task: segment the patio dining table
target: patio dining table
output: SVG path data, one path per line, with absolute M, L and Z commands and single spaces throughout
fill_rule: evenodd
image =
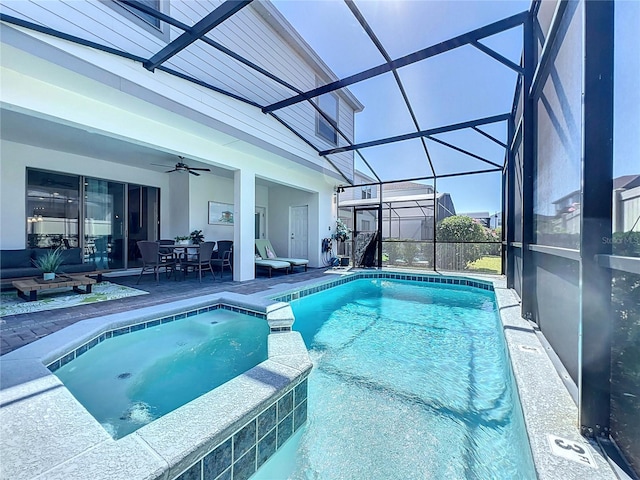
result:
M 164 245 L 164 244 L 160 246 L 161 253 L 163 249 L 172 250 L 176 259 L 176 269 L 182 271 L 182 278 L 184 279 L 186 275 L 186 266 L 185 264 L 188 259 L 189 252 L 187 251 L 190 249 L 199 250 L 200 246 L 199 244 L 182 244 Z M 177 274 L 176 277 L 177 280 Z

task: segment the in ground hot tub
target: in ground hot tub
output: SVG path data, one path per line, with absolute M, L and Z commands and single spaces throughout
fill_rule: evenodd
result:
M 2 477 L 20 479 L 32 478 L 112 480 L 157 479 L 248 478 L 276 452 L 305 423 L 307 416 L 307 378 L 312 365 L 300 334 L 291 330 L 293 315 L 289 304 L 225 292 L 82 321 L 3 356 L 0 383 L 0 448 L 3 453 Z
M 76 398 L 101 424 L 113 438 L 120 438 L 249 370 L 268 358 L 267 343 L 269 328 L 266 319 L 218 307 L 189 316 L 171 316 L 112 332 L 111 337 L 89 349 L 73 360 L 58 368 L 59 361 L 50 368 Z

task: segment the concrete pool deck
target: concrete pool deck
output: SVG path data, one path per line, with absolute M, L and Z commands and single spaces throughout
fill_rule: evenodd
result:
M 171 441 L 163 440 L 162 418 L 138 430 L 139 435 L 132 434 L 117 441 L 113 440 L 88 413 L 81 415 L 70 414 L 80 405 L 44 365 L 69 349 L 69 345 L 86 335 L 100 319 L 88 319 L 77 323 L 73 326 L 2 357 L 2 381 L 0 395 L 0 427 L 3 455 L 2 478 L 107 478 L 111 479 L 158 478 L 172 479 L 187 467 L 187 461 L 179 461 L 169 450 L 177 448 Z M 537 473 L 539 479 L 616 479 L 615 475 L 595 444 L 588 443 L 578 432 L 578 409 L 531 324 L 521 317 L 519 301 L 514 291 L 507 289 L 503 278 L 488 275 L 446 274 L 447 277 L 463 277 L 491 282 L 494 289 L 514 372 Z M 246 411 L 245 397 L 263 398 L 274 393 L 273 388 L 283 379 L 300 378 L 308 360 L 302 352 L 286 354 L 277 365 L 265 369 L 264 378 L 246 378 L 229 390 L 219 388 L 174 412 L 183 411 L 170 418 L 172 428 L 181 431 L 194 429 L 194 439 L 206 442 L 201 423 L 233 421 L 235 413 Z M 276 283 L 245 295 L 221 292 L 210 297 L 219 299 L 223 297 L 244 305 L 267 305 L 276 303 L 268 299 L 280 294 L 335 280 L 340 276 L 315 273 L 311 276 L 299 276 L 298 282 Z M 209 412 L 202 418 L 194 413 L 210 409 L 215 405 L 224 405 L 222 417 Z M 40 422 L 32 421 L 43 416 L 58 427 L 50 431 Z M 194 305 L 195 298 L 176 301 L 177 308 Z M 566 455 L 584 448 L 583 458 L 571 459 Z M 203 448 L 185 456 L 192 460 L 203 454 Z M 147 313 L 165 311 L 166 305 L 156 305 Z M 392 270 L 393 274 L 404 273 L 422 276 L 426 273 Z M 353 270 L 341 273 L 342 279 L 360 273 Z M 241 398 L 232 392 L 238 387 L 248 394 Z M 123 453 L 130 451 L 142 452 L 139 457 Z M 294 351 L 300 348 L 296 339 L 291 345 Z M 131 312 L 119 313 L 123 321 Z

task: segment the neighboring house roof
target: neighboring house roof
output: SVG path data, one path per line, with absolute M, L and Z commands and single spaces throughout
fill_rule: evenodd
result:
M 330 68 L 302 37 L 273 4 L 267 1 L 251 2 L 251 7 L 280 35 L 288 42 L 291 46 L 315 71 L 318 76 L 326 83 L 340 80 Z M 346 88 L 342 88 L 334 92 L 348 102 L 355 112 L 359 112 L 364 109 L 364 105 Z
M 407 195 L 399 195 L 393 196 L 387 195 L 383 195 L 382 201 L 385 203 L 396 202 L 410 202 L 433 201 L 434 195 L 433 193 L 421 193 L 423 194 Z M 367 199 L 340 200 L 340 206 L 360 206 L 376 204 L 379 202 L 379 199 L 373 198 Z M 450 198 L 449 193 L 437 193 L 435 197 L 439 200 L 443 198 Z
M 467 213 L 459 213 L 460 216 L 467 216 L 473 218 L 490 218 L 491 214 L 488 212 L 471 212 Z
M 354 182 L 356 182 L 356 187 L 358 183 L 365 183 L 370 184 L 377 183 L 376 179 L 359 170 L 355 170 L 354 175 Z
M 431 185 L 412 182 L 406 181 L 408 182 L 400 182 L 388 183 L 384 185 L 384 191 L 401 190 L 407 190 L 424 189 L 428 192 L 433 192 L 433 188 Z
M 640 185 L 640 175 L 627 175 L 618 177 L 613 180 L 613 189 L 627 189 L 634 188 Z
M 640 175 L 625 175 L 613 179 L 613 189 L 629 189 L 634 188 L 640 185 Z M 551 203 L 555 204 L 564 203 L 564 201 L 572 197 L 577 196 L 581 194 L 581 190 L 576 190 L 562 197 Z
M 580 196 L 581 192 L 580 190 L 574 190 L 568 194 L 563 196 L 552 202 L 554 204 L 563 204 L 567 203 L 566 200 L 571 199 L 573 199 L 573 197 Z

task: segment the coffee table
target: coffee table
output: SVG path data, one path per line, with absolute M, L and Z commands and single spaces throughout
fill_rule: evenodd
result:
M 38 292 L 45 290 L 56 288 L 72 287 L 74 292 L 84 294 L 92 293 L 92 285 L 96 283 L 95 279 L 82 275 L 65 275 L 56 277 L 53 281 L 44 281 L 34 278 L 13 281 L 12 284 L 17 290 L 18 295 L 26 301 L 36 301 Z M 77 288 L 84 285 L 84 289 Z

